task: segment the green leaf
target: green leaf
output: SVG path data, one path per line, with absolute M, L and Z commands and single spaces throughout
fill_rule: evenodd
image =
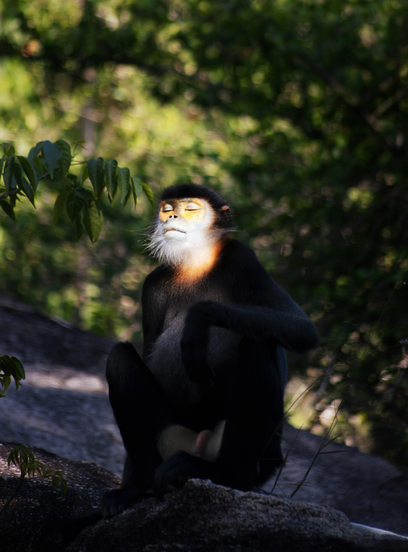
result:
M 132 177 L 134 182 L 137 198 L 140 198 L 143 191 L 142 183 L 141 182 L 140 178 L 139 178 L 135 176 Z
M 26 375 L 25 370 L 23 365 L 19 359 L 13 356 L 11 359 L 16 367 L 16 371 L 19 373 L 20 379 L 26 379 Z
M 76 236 L 76 241 L 79 241 L 83 234 L 84 228 L 82 221 L 82 218 L 81 213 L 75 218 Z
M 17 156 L 17 160 L 18 159 L 33 189 L 34 195 L 38 185 L 37 170 L 35 165 L 33 162 L 22 156 Z
M 134 202 L 134 206 L 136 209 L 137 201 L 138 197 L 140 197 L 140 192 L 138 195 L 138 190 L 142 191 L 142 188 L 140 184 L 140 179 L 137 177 L 133 176 L 131 177 L 132 183 L 132 191 Z
M 118 184 L 117 175 L 117 168 L 118 164 L 116 160 L 111 160 L 105 163 L 105 181 L 109 196 L 112 202 L 116 194 Z
M 13 448 L 8 455 L 7 459 L 8 465 L 9 467 L 11 463 L 12 463 L 16 465 L 16 457 L 18 446 L 17 446 Z
M 14 193 L 9 196 L 8 200 L 12 208 L 14 209 L 16 205 L 17 200 L 20 201 L 20 200 L 18 197 L 17 193 Z M 13 182 L 15 185 L 15 180 L 13 177 Z
M 3 173 L 3 168 L 5 157 L 4 155 L 0 160 L 0 179 L 1 181 L 2 171 Z
M 84 164 L 81 179 L 81 185 L 83 185 L 83 184 L 89 177 L 88 165 L 86 164 Z
M 23 169 L 19 163 L 14 163 L 14 176 L 18 186 L 20 190 L 24 192 L 24 193 L 33 205 L 35 208 L 34 198 L 35 200 L 35 193 L 32 187 L 28 181 L 24 178 L 23 173 Z
M 7 390 L 10 385 L 11 381 L 11 376 L 7 376 L 5 374 L 2 378 L 2 386 L 5 392 Z
M 29 462 L 29 458 L 28 451 L 25 446 L 20 446 L 20 457 L 27 465 Z
M 4 182 L 6 189 L 7 193 L 11 193 L 10 192 L 13 188 L 13 176 L 14 170 L 15 158 L 16 157 L 12 156 L 7 158 L 5 165 L 4 174 Z
M 69 144 L 63 140 L 58 140 L 56 143 L 59 147 L 62 153 L 62 156 L 60 160 L 60 168 L 63 175 L 65 175 L 68 173 L 71 163 L 72 158 L 71 154 L 71 150 Z
M 72 191 L 67 187 L 59 194 L 55 202 L 54 207 L 54 211 L 53 215 L 54 225 L 56 225 L 63 211 L 68 194 Z
M 84 210 L 83 223 L 90 239 L 92 243 L 95 243 L 98 239 L 104 222 L 102 213 L 98 211 L 94 201 L 86 203 Z
M 15 149 L 11 144 L 4 142 L 2 144 L 2 148 L 6 157 L 10 157 L 15 155 Z
M 59 168 L 59 164 L 62 157 L 62 152 L 58 144 L 50 142 L 49 140 L 43 142 L 43 148 L 44 158 L 48 168 L 52 180 L 54 177 L 55 171 Z
M 74 221 L 77 216 L 83 208 L 85 204 L 86 195 L 86 191 L 83 187 L 79 186 L 74 190 L 70 192 L 66 200 L 66 210 L 69 217 L 72 222 Z
M 121 191 L 121 199 L 122 207 L 124 207 L 128 201 L 132 192 L 132 188 L 130 178 L 130 170 L 127 168 L 118 168 L 118 181 Z
M 39 157 L 36 157 L 30 161 L 36 166 L 37 170 L 37 174 L 42 176 L 45 172 L 47 172 L 42 158 L 41 160 Z
M 28 159 L 33 161 L 41 151 L 43 147 L 44 142 L 42 141 L 38 143 L 32 148 L 31 149 L 28 155 Z
M 60 481 L 58 476 L 54 475 L 52 478 L 52 488 L 54 492 L 58 487 L 60 482 Z
M 104 162 L 103 158 L 99 157 L 100 158 L 89 160 L 87 164 L 88 168 L 89 177 L 91 181 L 94 190 L 95 198 L 100 200 L 104 187 Z
M 68 488 L 67 483 L 65 477 L 62 476 L 60 481 L 61 489 L 62 494 L 65 495 L 67 492 Z
M 15 222 L 16 222 L 16 219 L 14 211 L 11 205 L 5 200 L 0 200 L 0 205 L 5 213 Z
M 23 170 L 21 166 L 18 162 L 15 161 L 14 164 L 13 171 L 13 175 L 15 179 L 17 185 L 20 190 L 23 189 L 23 181 L 24 177 L 23 174 Z M 14 160 L 16 159 L 14 156 Z
M 141 181 L 141 185 L 151 205 L 154 210 L 155 206 L 153 193 L 150 187 L 146 184 L 142 182 Z
M 25 372 L 23 367 L 20 361 L 15 357 L 11 357 L 7 355 L 2 355 L 0 358 L 0 370 L 2 370 L 6 376 L 11 376 L 16 380 L 25 379 Z

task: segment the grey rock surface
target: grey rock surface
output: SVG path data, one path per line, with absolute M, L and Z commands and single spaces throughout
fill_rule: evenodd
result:
M 316 550 L 374 552 L 402 552 L 408 550 L 408 539 L 390 534 L 378 534 L 353 527 L 345 515 L 328 507 L 254 492 L 244 493 L 215 485 L 207 481 L 191 480 L 179 491 L 167 494 L 162 502 L 152 498 L 143 500 L 117 517 L 99 522 L 85 529 L 68 545 L 62 538 L 65 522 L 71 518 L 84 514 L 97 505 L 103 492 L 118 484 L 118 478 L 93 463 L 67 461 L 40 449 L 34 449 L 35 457 L 49 467 L 64 470 L 69 490 L 64 498 L 59 491 L 52 492 L 50 481 L 35 477 L 25 481 L 17 496 L 0 516 L 1 552 L 129 552 L 174 551 L 266 551 L 316 552 Z M 7 457 L 12 445 L 0 445 L 0 470 L 3 475 L 0 480 L 0 508 L 11 493 L 18 479 L 18 469 L 7 469 Z
M 308 504 L 285 498 L 278 498 L 251 492 L 245 493 L 218 486 L 206 481 L 190 480 L 181 491 L 167 495 L 162 503 L 152 498 L 137 504 L 119 517 L 102 522 L 80 534 L 69 548 L 69 552 L 98 552 L 111 549 L 116 552 L 167 551 L 209 551 L 308 552 L 326 550 L 342 552 L 346 550 L 361 551 L 399 552 L 408 550 L 408 540 L 392 535 L 380 535 L 358 530 L 352 526 L 345 515 L 322 505 Z

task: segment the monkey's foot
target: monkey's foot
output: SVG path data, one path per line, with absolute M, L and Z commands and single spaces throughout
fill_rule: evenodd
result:
M 219 453 L 225 425 L 225 421 L 220 421 L 213 431 L 208 430 L 204 430 L 197 434 L 197 433 L 185 427 L 178 425 L 173 425 L 166 428 L 159 433 L 156 439 L 157 447 L 164 463 L 178 452 L 182 451 L 211 462 L 215 461 Z
M 216 459 L 220 450 L 222 438 L 225 426 L 225 420 L 216 425 L 215 431 L 205 430 L 202 431 L 198 434 L 195 445 L 196 452 L 196 456 L 208 461 L 214 462 Z

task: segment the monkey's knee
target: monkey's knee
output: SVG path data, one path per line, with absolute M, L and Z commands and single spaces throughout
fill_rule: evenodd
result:
M 106 380 L 110 383 L 119 377 L 121 379 L 127 371 L 136 369 L 135 368 L 141 360 L 138 354 L 132 344 L 128 342 L 122 342 L 115 345 L 112 349 L 108 357 L 106 372 Z

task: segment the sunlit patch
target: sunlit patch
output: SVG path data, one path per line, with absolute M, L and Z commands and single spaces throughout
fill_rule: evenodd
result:
M 81 392 L 82 393 L 97 393 L 106 394 L 108 389 L 107 384 L 102 377 L 100 377 L 93 375 L 79 375 L 67 377 L 63 375 L 55 374 L 46 374 L 39 372 L 35 372 L 30 369 L 27 373 L 27 377 L 26 384 L 41 388 L 48 388 L 61 389 Z
M 207 249 L 206 251 L 202 251 L 199 258 L 192 258 L 187 262 L 183 263 L 178 269 L 176 275 L 177 282 L 184 281 L 192 281 L 204 277 L 213 268 L 217 261 L 221 250 L 224 244 L 225 243 L 219 241 L 214 243 L 212 247 Z
M 162 202 L 159 208 L 159 218 L 162 223 L 171 220 L 175 217 L 185 219 L 189 221 L 199 221 L 204 219 L 207 210 L 206 207 L 206 202 L 197 198 L 192 199 L 188 198 L 178 200 L 171 200 Z

